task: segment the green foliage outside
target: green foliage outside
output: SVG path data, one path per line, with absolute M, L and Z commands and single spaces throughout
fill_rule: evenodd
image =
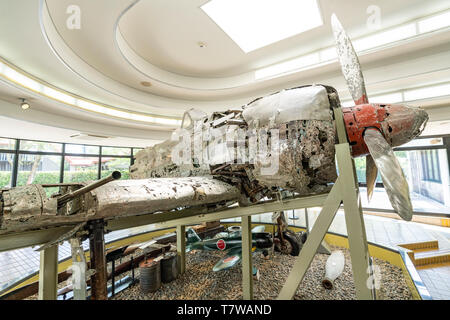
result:
M 0 188 L 2 188 L 8 185 L 9 185 L 11 178 L 11 172 L 7 171 L 0 171 Z
M 366 175 L 365 177 L 366 171 L 366 157 L 359 157 L 354 159 L 355 161 L 355 167 L 358 179 L 358 182 L 362 183 L 366 183 Z M 400 164 L 403 170 L 406 177 L 408 177 L 409 171 L 408 169 L 410 164 L 410 159 L 409 161 L 408 155 L 406 151 L 397 151 L 396 150 L 395 155 Z M 378 173 L 377 182 L 382 182 L 381 177 Z
M 358 182 L 363 183 L 365 183 L 366 182 L 365 171 L 366 162 L 365 157 L 357 157 L 359 158 L 355 158 L 355 167 L 358 179 Z
M 96 167 L 95 169 L 80 171 L 65 171 L 64 174 L 64 182 L 82 182 L 86 181 L 97 180 L 98 178 L 98 171 Z

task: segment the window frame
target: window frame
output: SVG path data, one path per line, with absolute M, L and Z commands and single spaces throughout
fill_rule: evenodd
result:
M 19 162 L 20 155 L 31 155 L 54 156 L 61 156 L 61 160 L 59 176 L 59 183 L 64 183 L 64 176 L 65 158 L 66 156 L 89 157 L 98 157 L 98 166 L 97 179 L 101 179 L 102 165 L 102 157 L 127 158 L 130 162 L 130 166 L 134 164 L 134 149 L 144 149 L 141 147 L 132 147 L 114 146 L 106 145 L 106 146 L 91 144 L 87 144 L 81 143 L 80 145 L 99 147 L 99 152 L 95 154 L 83 153 L 74 153 L 66 152 L 66 145 L 77 145 L 77 143 L 68 143 L 51 141 L 27 139 L 19 139 L 0 136 L 0 138 L 15 140 L 15 145 L 14 149 L 0 149 L 0 153 L 14 154 L 13 165 L 11 175 L 11 187 L 16 187 L 17 183 Z M 39 151 L 20 150 L 20 145 L 21 141 L 30 141 L 42 143 L 60 144 L 62 145 L 61 152 Z M 130 149 L 130 155 L 113 155 L 103 154 L 102 150 L 104 147 L 117 148 L 126 148 Z

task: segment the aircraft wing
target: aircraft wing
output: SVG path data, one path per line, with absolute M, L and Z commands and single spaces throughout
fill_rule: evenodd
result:
M 250 231 L 253 233 L 260 233 L 265 231 L 265 227 L 264 225 L 260 225 L 255 227 Z
M 220 260 L 213 268 L 213 271 L 219 271 L 231 268 L 232 267 L 240 261 L 242 256 L 242 248 L 232 248 L 234 249 L 230 249 L 230 250 L 225 257 Z

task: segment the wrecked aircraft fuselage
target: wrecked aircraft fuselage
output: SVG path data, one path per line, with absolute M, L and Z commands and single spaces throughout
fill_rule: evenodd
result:
M 337 177 L 335 165 L 335 145 L 337 141 L 333 110 L 340 107 L 338 96 L 333 87 L 314 85 L 285 90 L 253 101 L 241 109 L 214 113 L 209 116 L 199 111 L 187 111 L 181 130 L 176 131 L 173 139 L 140 151 L 135 157 L 135 163 L 130 169 L 132 180 L 113 181 L 82 194 L 58 206 L 58 200 L 88 184 L 86 183 L 60 185 L 60 193 L 50 197 L 46 196 L 43 186 L 29 185 L 0 191 L 0 234 L 81 223 L 85 221 L 164 212 L 184 208 L 218 204 L 228 205 L 234 201 L 247 206 L 266 197 L 275 198 L 282 192 L 290 192 L 299 195 L 305 195 L 327 191 Z M 368 105 L 343 109 L 347 133 L 354 157 L 362 155 L 367 149 L 362 138 L 365 128 L 378 127 L 390 143 L 407 142 L 420 133 L 427 118 L 426 112 L 402 109 L 403 115 L 408 121 L 402 123 L 393 106 Z M 389 107 L 394 111 L 389 114 Z

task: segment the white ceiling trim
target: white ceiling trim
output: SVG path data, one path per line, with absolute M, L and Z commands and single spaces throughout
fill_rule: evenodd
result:
M 190 101 L 164 98 L 159 96 L 155 96 L 138 90 L 114 80 L 108 77 L 87 63 L 70 48 L 59 33 L 52 19 L 48 9 L 46 0 L 40 0 L 39 13 L 42 34 L 43 34 L 50 48 L 58 58 L 70 71 L 83 80 L 92 85 L 116 97 L 123 99 L 125 105 L 123 108 L 141 113 L 143 109 L 152 115 L 167 117 L 168 112 L 173 117 L 179 119 L 186 109 L 186 105 L 193 103 Z M 160 112 L 164 108 L 164 115 Z
M 215 78 L 209 78 L 189 77 L 164 70 L 156 66 L 140 56 L 128 43 L 120 31 L 120 20 L 141 0 L 136 0 L 133 4 L 128 7 L 118 18 L 115 23 L 114 32 L 115 45 L 126 62 L 138 72 L 148 78 L 159 83 L 177 88 L 197 91 L 213 91 L 230 90 L 240 88 L 247 86 L 249 90 L 256 85 L 264 83 L 269 80 L 283 81 L 287 75 L 299 75 L 303 72 L 309 70 L 317 69 L 324 66 L 337 63 L 337 58 L 326 60 L 321 59 L 317 63 L 306 65 L 302 67 L 268 77 L 256 78 L 256 73 L 260 70 L 267 68 L 314 54 L 318 56 L 323 52 L 333 49 L 333 46 L 328 47 L 313 51 L 303 55 L 275 63 L 253 71 L 229 77 Z M 411 37 L 358 52 L 359 57 L 366 55 L 381 52 L 387 49 L 391 49 L 426 39 L 443 32 L 448 32 L 450 28 L 445 28 L 440 30 L 419 34 Z M 423 17 L 407 23 L 415 23 L 427 17 Z M 353 40 L 357 42 L 366 37 L 364 36 Z M 374 34 L 385 32 L 387 30 L 381 30 Z M 388 31 L 394 28 L 399 26 L 389 27 Z M 371 33 L 369 37 L 374 36 Z

